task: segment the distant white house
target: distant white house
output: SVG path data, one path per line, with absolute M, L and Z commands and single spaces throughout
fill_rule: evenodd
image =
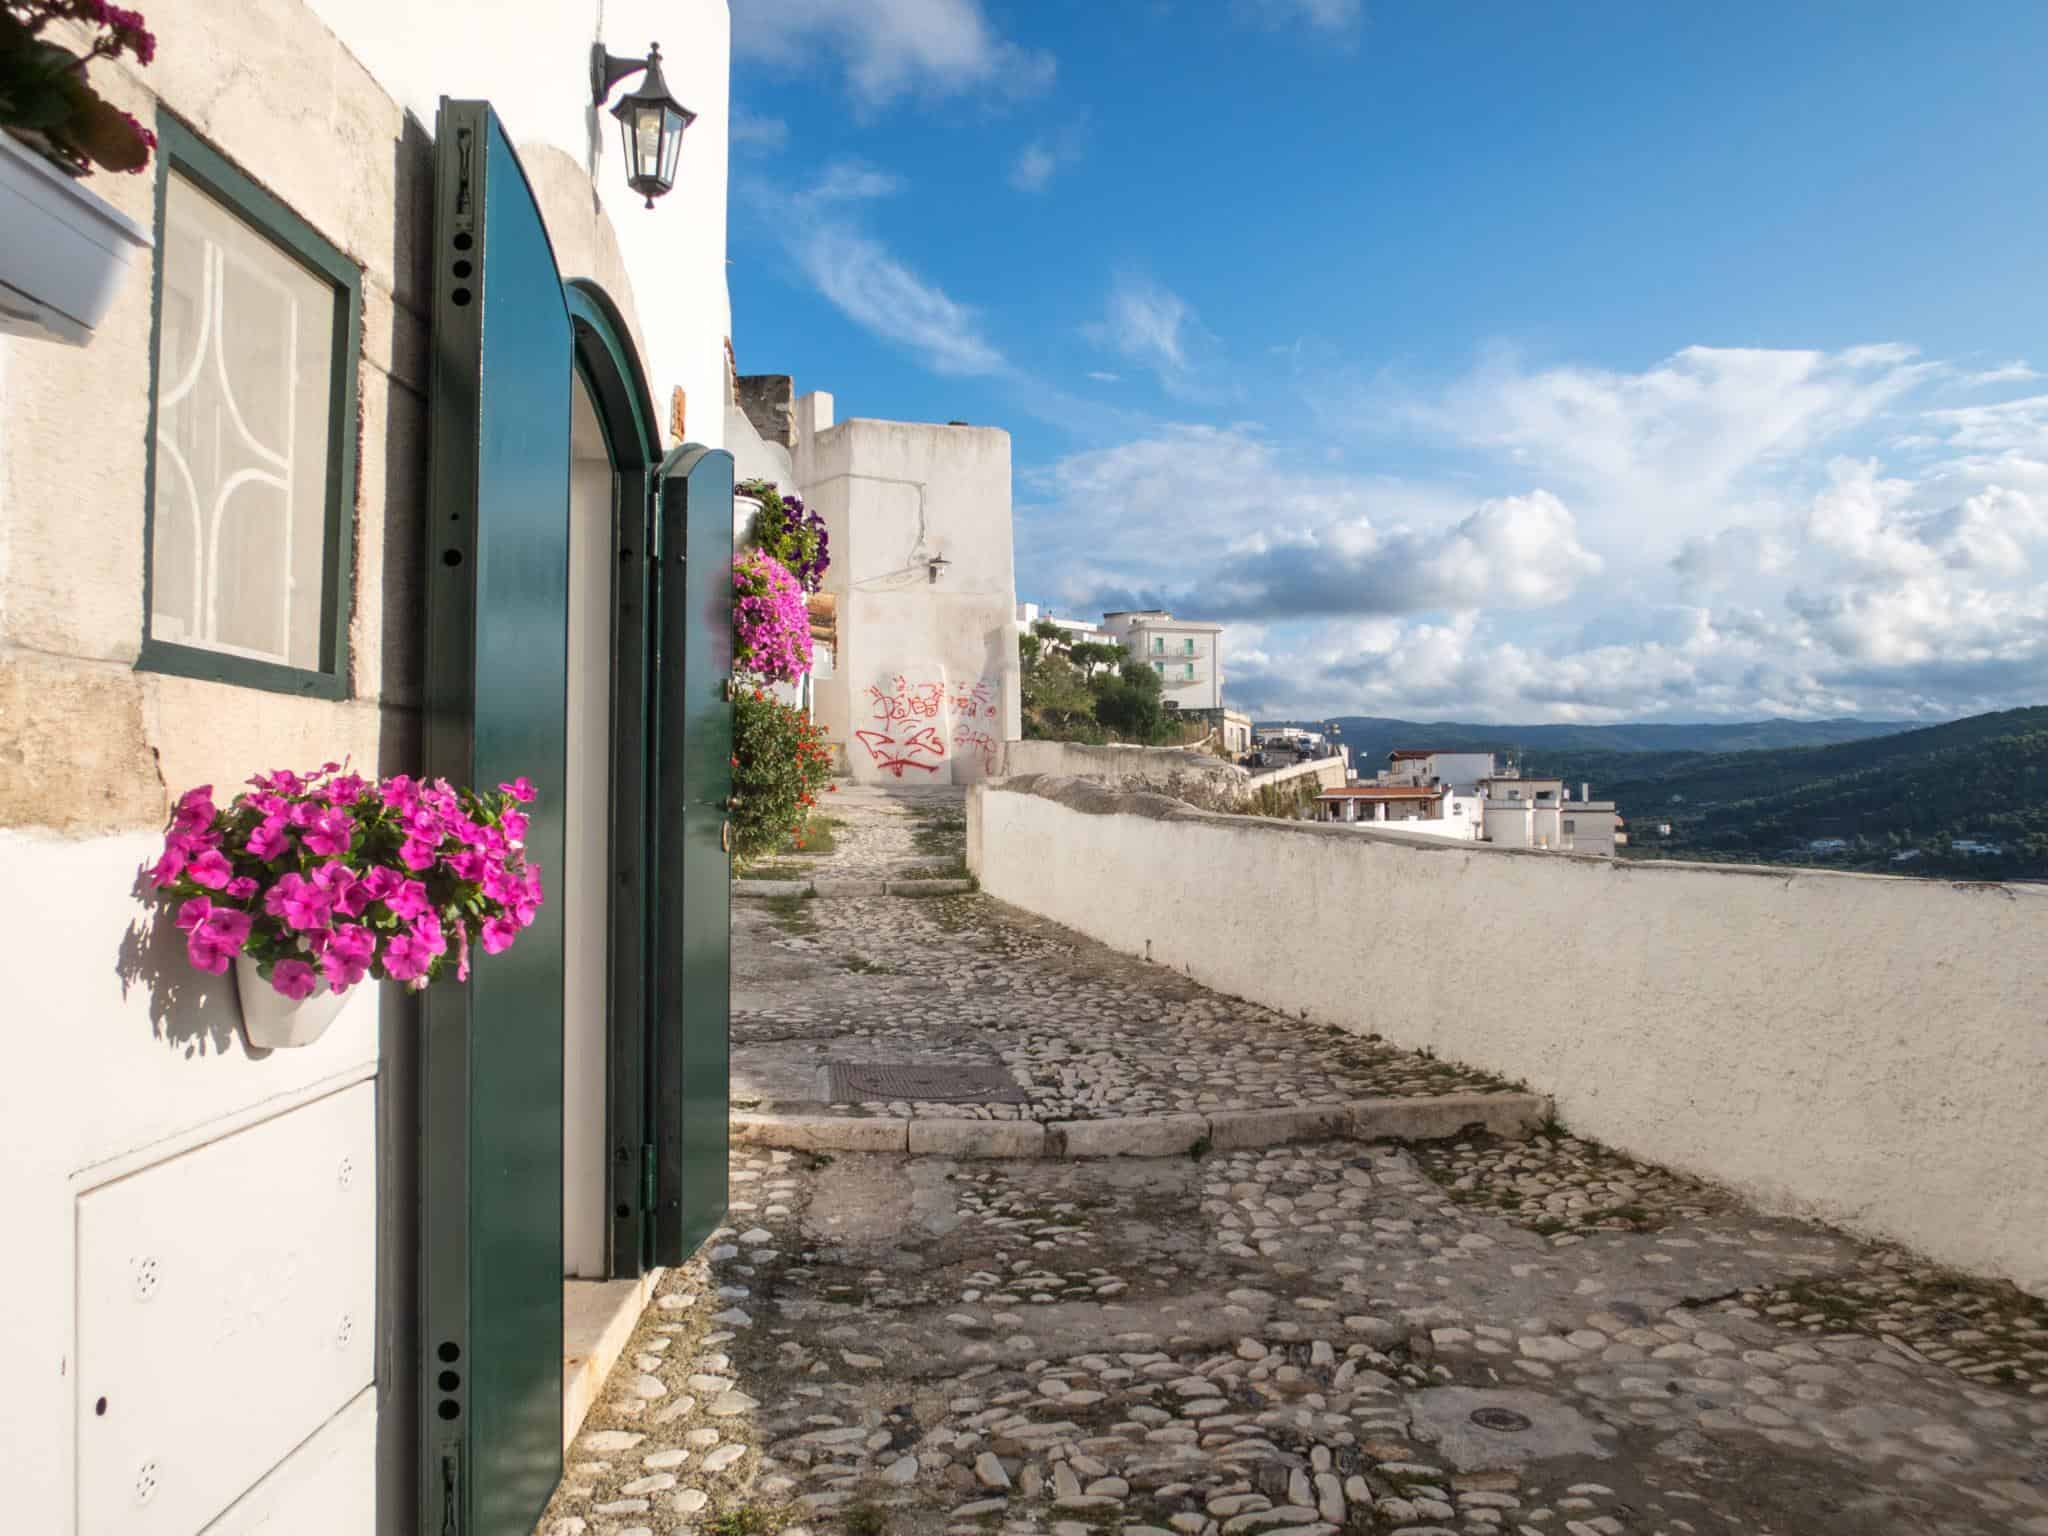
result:
M 1163 701 L 1184 711 L 1222 709 L 1224 672 L 1221 659 L 1223 625 L 1178 619 L 1165 610 L 1136 610 L 1105 613 L 1102 627 L 1133 656 L 1153 666 L 1160 677 Z
M 1317 798 L 1317 819 L 1353 825 L 1398 825 L 1401 830 L 1508 847 L 1552 850 L 1612 857 L 1627 837 L 1613 801 L 1592 801 L 1589 786 L 1582 784 L 1576 801 L 1561 778 L 1527 778 L 1499 770 L 1494 754 L 1402 749 L 1389 754 L 1389 765 L 1372 784 L 1327 791 Z
M 1048 611 L 1042 611 L 1037 603 L 1019 602 L 1016 606 L 1016 627 L 1020 636 L 1032 634 L 1038 622 L 1050 623 L 1063 631 L 1070 643 L 1113 643 L 1116 638 L 1094 623 L 1084 620 L 1060 617 Z

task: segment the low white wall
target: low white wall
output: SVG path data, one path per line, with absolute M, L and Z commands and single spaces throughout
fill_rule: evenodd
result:
M 1625 1152 L 1729 1185 L 1767 1210 L 1819 1218 L 2048 1295 L 2048 1016 L 2040 957 L 2048 953 L 2048 888 L 1940 883 L 1807 870 L 1621 861 L 1448 843 L 1401 833 L 1213 815 L 1156 796 L 1120 794 L 1070 780 L 1021 778 L 975 788 L 969 796 L 969 864 L 989 894 L 1186 973 L 1215 989 L 1516 1078 L 1553 1097 L 1566 1124 Z M 1357 939 L 1364 913 L 1391 931 L 1490 934 L 1458 967 L 1415 966 Z M 1215 901 L 1215 871 L 1232 870 L 1231 899 Z
M 999 771 L 1004 775 L 1051 775 L 1078 778 L 1128 788 L 1147 787 L 1219 809 L 1241 804 L 1251 780 L 1242 769 L 1215 757 L 1183 749 L 1034 740 L 1006 742 Z
M 1274 786 L 1313 776 L 1321 788 L 1341 788 L 1347 783 L 1347 773 L 1343 758 L 1309 759 L 1251 775 L 1248 786 L 1254 791 L 1263 787 Z

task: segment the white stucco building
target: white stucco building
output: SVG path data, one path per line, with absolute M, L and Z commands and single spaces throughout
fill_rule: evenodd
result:
M 1089 621 L 1058 616 L 1048 612 L 1042 612 L 1038 603 L 1019 602 L 1016 606 L 1018 632 L 1020 636 L 1031 634 L 1039 622 L 1051 623 L 1067 637 L 1068 643 L 1115 643 L 1115 638 L 1100 626 Z
M 1222 625 L 1176 618 L 1165 610 L 1138 610 L 1105 613 L 1102 628 L 1135 657 L 1152 666 L 1161 679 L 1162 699 L 1183 710 L 1220 710 L 1223 706 Z
M 1004 743 L 1022 735 L 1011 513 L 1010 435 L 999 429 L 853 418 L 837 422 L 830 394 L 810 393 L 794 402 L 793 474 L 805 503 L 826 518 L 832 556 L 822 589 L 836 601 L 838 642 L 830 673 L 814 680 L 815 717 L 857 782 L 942 784 L 975 782 L 999 771 Z
M 149 175 L 93 175 L 66 190 L 147 234 L 103 314 L 69 340 L 0 334 L 0 949 L 14 1030 L 0 1093 L 0 1216 L 14 1259 L 0 1285 L 0 1444 L 7 1446 L 9 1525 L 44 1536 L 273 1530 L 315 1536 L 528 1530 L 558 1475 L 572 1283 L 634 1289 L 724 1201 L 722 1086 L 687 1133 L 717 1151 L 684 1206 L 613 1200 L 643 1173 L 628 1067 L 659 1077 L 656 967 L 609 918 L 643 895 L 620 870 L 675 866 L 625 811 L 645 789 L 616 749 L 645 688 L 673 682 L 649 658 L 613 649 L 616 612 L 641 625 L 658 514 L 645 489 L 686 439 L 723 493 L 729 22 L 725 0 L 152 0 L 153 64 L 95 63 L 91 80 L 162 140 Z M 263 1051 L 247 1044 L 234 977 L 198 972 L 140 871 L 157 858 L 171 800 L 204 784 L 224 803 L 255 773 L 346 760 L 365 773 L 487 774 L 509 751 L 542 788 L 530 837 L 549 883 L 541 921 L 464 985 L 360 985 L 316 1044 Z M 696 115 L 659 203 L 628 188 L 618 125 L 591 97 L 592 46 L 640 59 L 657 38 L 672 93 Z M 468 1048 L 469 997 L 506 1011 L 505 1031 Z M 529 577 L 527 610 L 513 615 L 492 582 L 514 566 Z M 21 259 L 19 212 L 8 202 L 0 265 Z M 515 747 L 477 728 L 486 713 L 523 731 Z M 723 973 L 691 971 L 704 999 L 723 997 Z M 493 1246 L 487 1285 L 466 1280 L 472 1257 Z M 716 820 L 690 843 L 718 863 Z

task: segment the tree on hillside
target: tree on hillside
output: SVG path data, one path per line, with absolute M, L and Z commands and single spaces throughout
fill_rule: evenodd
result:
M 1095 696 L 1094 719 L 1123 739 L 1142 744 L 1157 742 L 1167 733 L 1160 676 L 1143 660 L 1126 657 L 1115 674 L 1095 677 L 1090 684 Z

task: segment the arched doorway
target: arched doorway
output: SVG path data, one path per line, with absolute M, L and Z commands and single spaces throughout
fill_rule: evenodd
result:
M 582 1280 L 639 1275 L 648 1262 L 640 1212 L 645 1117 L 645 900 L 640 874 L 645 837 L 647 656 L 639 638 L 645 627 L 649 484 L 661 456 L 648 389 L 630 336 L 615 306 L 595 283 L 575 278 L 564 286 L 575 349 L 570 469 L 566 826 L 563 872 L 564 920 L 564 1276 Z

